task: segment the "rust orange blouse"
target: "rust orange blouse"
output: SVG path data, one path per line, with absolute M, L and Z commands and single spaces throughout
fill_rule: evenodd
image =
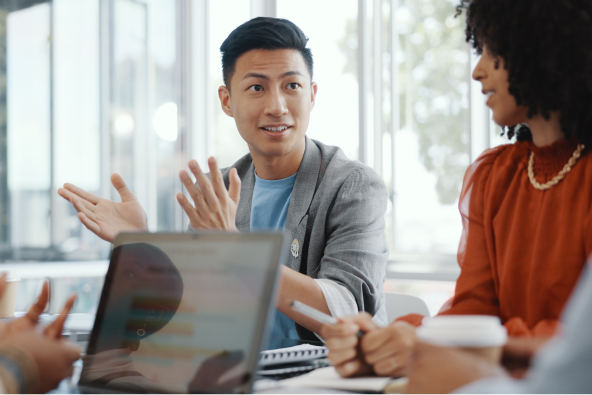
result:
M 518 142 L 486 150 L 466 171 L 459 207 L 463 223 L 463 233 L 458 252 L 458 261 L 462 271 L 456 283 L 455 295 L 439 314 L 482 314 L 499 316 L 511 335 L 550 335 L 556 330 L 560 314 L 573 289 L 592 250 L 592 160 L 587 148 L 572 169 L 559 184 L 546 191 L 536 190 L 529 181 L 527 169 L 530 152 L 535 152 L 534 170 L 537 181 L 544 183 L 558 174 L 573 154 L 577 145 L 575 140 L 563 141 L 539 149 L 530 142 Z M 411 315 L 401 318 L 418 326 L 422 317 Z

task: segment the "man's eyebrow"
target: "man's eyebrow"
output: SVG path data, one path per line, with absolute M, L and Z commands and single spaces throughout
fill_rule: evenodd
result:
M 289 71 L 281 75 L 282 78 L 293 75 L 297 75 L 304 76 L 300 71 Z
M 267 80 L 271 79 L 267 76 L 262 74 L 254 73 L 248 72 L 250 73 L 244 74 L 246 75 L 242 78 L 244 79 L 249 78 L 258 78 Z
M 258 78 L 266 80 L 270 79 L 268 76 L 261 74 L 249 72 L 243 77 L 243 79 L 250 78 Z M 290 71 L 286 72 L 279 77 L 282 78 L 293 75 L 297 75 L 304 76 L 301 72 L 296 70 L 297 71 Z

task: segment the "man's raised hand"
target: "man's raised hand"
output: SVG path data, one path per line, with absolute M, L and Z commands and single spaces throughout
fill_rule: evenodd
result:
M 195 159 L 189 162 L 189 167 L 196 178 L 199 188 L 194 185 L 187 171 L 183 170 L 179 173 L 180 178 L 192 199 L 194 204 L 192 205 L 182 193 L 177 193 L 177 200 L 190 219 L 191 227 L 195 229 L 215 229 L 237 231 L 235 223 L 236 213 L 240 198 L 241 182 L 235 168 L 231 169 L 229 176 L 230 185 L 227 191 L 215 158 L 209 157 L 208 162 L 210 170 L 210 179 L 204 174 Z
M 78 217 L 83 224 L 91 231 L 104 240 L 112 243 L 118 233 L 125 232 L 129 232 L 148 231 L 146 214 L 135 196 L 127 186 L 122 178 L 118 173 L 111 176 L 111 182 L 121 196 L 122 202 L 118 203 L 97 196 L 87 192 L 71 184 L 67 183 L 57 191 L 60 196 L 71 202 L 78 212 Z

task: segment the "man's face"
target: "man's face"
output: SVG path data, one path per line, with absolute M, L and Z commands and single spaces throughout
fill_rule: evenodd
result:
M 270 157 L 287 155 L 302 143 L 309 123 L 310 113 L 314 105 L 317 88 L 316 84 L 310 82 L 310 76 L 302 55 L 298 51 L 289 49 L 273 50 L 256 49 L 247 52 L 238 58 L 230 84 L 230 91 L 225 86 L 219 87 L 219 95 L 224 112 L 234 118 L 239 132 L 250 148 L 252 153 Z

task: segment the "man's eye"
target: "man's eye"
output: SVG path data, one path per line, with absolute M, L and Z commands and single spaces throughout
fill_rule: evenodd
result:
M 287 88 L 290 89 L 297 89 L 300 85 L 297 83 L 291 83 L 287 85 Z
M 254 85 L 248 88 L 251 90 L 257 92 L 263 91 L 263 87 L 260 85 Z

